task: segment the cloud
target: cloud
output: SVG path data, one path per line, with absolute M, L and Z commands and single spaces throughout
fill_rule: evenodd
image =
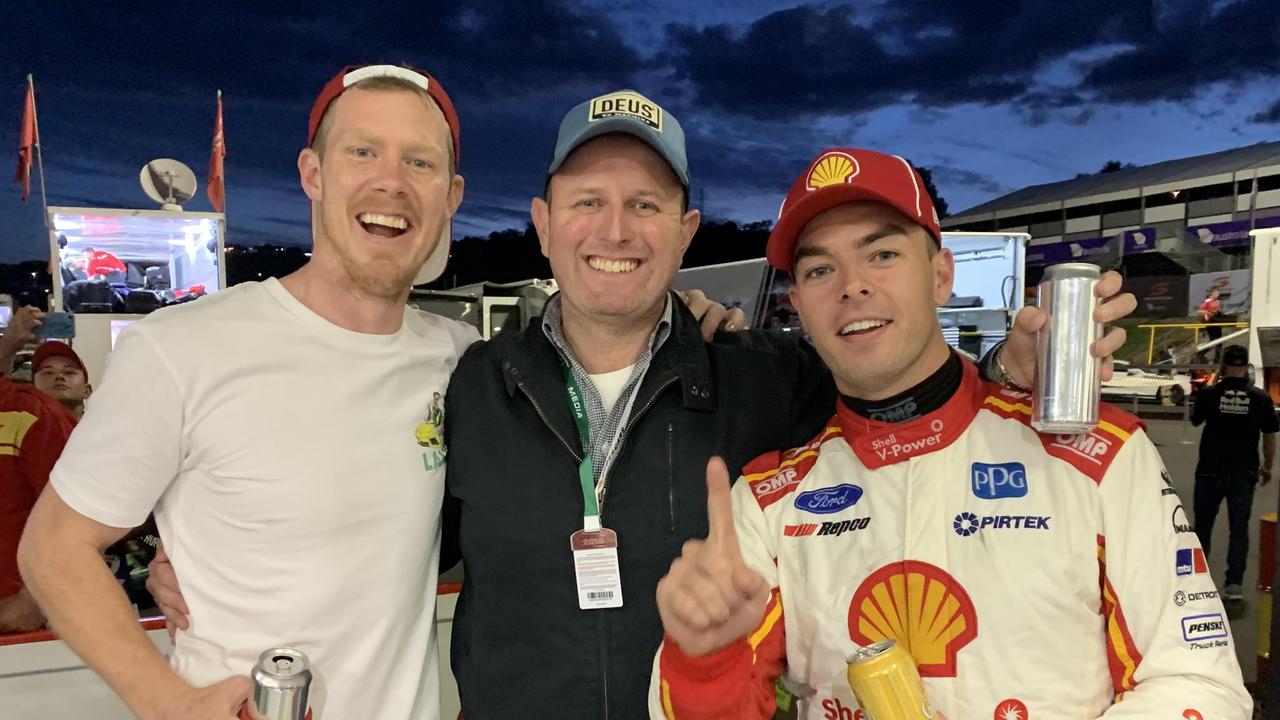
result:
M 908 103 L 921 107 L 1014 102 L 1030 125 L 1043 124 L 1051 115 L 1095 102 L 1138 103 L 1154 100 L 1189 100 L 1213 83 L 1235 83 L 1280 76 L 1280 6 L 1270 0 L 1246 0 L 1214 6 L 1195 0 L 1167 0 L 1151 3 L 1084 0 L 1074 3 L 992 3 L 981 0 L 901 0 L 873 13 L 856 14 L 849 6 L 823 7 L 804 5 L 767 14 L 742 28 L 729 24 L 667 26 L 667 60 L 700 102 L 715 108 L 773 120 L 862 113 L 893 104 Z M 1049 84 L 1043 73 L 1066 58 L 1072 61 L 1050 74 L 1079 78 L 1079 83 Z
M 1280 124 L 1280 100 L 1278 100 L 1267 108 L 1249 118 L 1250 122 L 1261 124 Z

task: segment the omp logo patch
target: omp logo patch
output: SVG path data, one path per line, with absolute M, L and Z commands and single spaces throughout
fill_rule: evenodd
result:
M 656 103 L 635 92 L 624 91 L 594 98 L 590 104 L 588 121 L 594 122 L 616 117 L 629 117 L 643 122 L 656 131 L 661 132 L 663 128 L 663 111 Z

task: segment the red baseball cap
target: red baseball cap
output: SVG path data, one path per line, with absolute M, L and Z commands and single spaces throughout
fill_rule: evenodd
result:
M 45 361 L 53 357 L 62 357 L 71 361 L 88 377 L 87 369 L 78 354 L 68 345 L 59 341 L 51 340 L 40 343 L 32 357 L 31 364 L 32 374 L 37 373 Z
M 455 163 L 460 160 L 460 126 L 457 113 L 449 97 L 440 83 L 425 71 L 394 65 L 346 66 L 325 85 L 314 103 L 310 114 L 307 145 L 312 145 L 322 119 L 329 106 L 348 88 L 364 80 L 377 77 L 394 77 L 411 83 L 423 89 L 435 102 L 442 112 L 450 131 Z M 433 281 L 443 274 L 449 258 L 451 242 L 451 225 L 446 223 L 436 247 L 415 277 L 414 284 L 419 285 Z
M 321 121 L 328 107 L 347 89 L 360 81 L 376 77 L 393 77 L 412 83 L 427 92 L 441 110 L 450 130 L 455 160 L 460 159 L 460 126 L 457 113 L 451 100 L 442 85 L 426 71 L 393 65 L 346 66 L 326 84 L 313 104 L 309 119 L 307 146 L 312 144 Z
M 870 201 L 885 204 L 901 212 L 926 229 L 941 247 L 941 231 L 934 203 L 919 173 L 903 157 L 857 148 L 837 148 L 823 151 L 794 182 L 780 210 L 778 219 L 768 239 L 766 254 L 769 264 L 787 273 L 792 271 L 797 237 L 806 224 L 818 215 L 840 205 L 857 201 Z

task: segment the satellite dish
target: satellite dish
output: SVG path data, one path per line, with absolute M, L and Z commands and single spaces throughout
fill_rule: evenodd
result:
M 140 183 L 143 189 L 150 198 L 159 203 L 167 210 L 181 210 L 181 204 L 195 195 L 197 184 L 196 176 L 190 168 L 181 162 L 173 159 L 163 158 L 153 160 L 144 165 L 140 173 Z

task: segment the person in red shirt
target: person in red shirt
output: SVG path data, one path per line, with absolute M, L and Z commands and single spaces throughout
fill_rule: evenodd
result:
M 83 415 L 86 400 L 93 390 L 88 381 L 87 370 L 81 358 L 70 345 L 54 340 L 49 340 L 39 345 L 32 358 L 31 364 L 34 387 L 57 401 L 71 413 L 78 421 Z
M 1216 287 L 1210 289 L 1205 299 L 1197 309 L 1202 322 L 1207 323 L 1221 322 L 1221 312 L 1220 291 Z M 1221 338 L 1222 327 L 1207 327 L 1206 332 L 1211 341 Z
M 0 633 L 29 631 L 43 626 L 46 620 L 20 578 L 16 560 L 17 547 L 31 509 L 49 479 L 50 471 L 60 455 L 76 422 L 74 417 L 55 399 L 30 386 L 20 385 L 0 374 Z M 25 308 L 17 314 L 4 336 L 0 338 L 0 368 L 8 370 L 16 349 L 22 346 L 39 324 L 38 313 Z

